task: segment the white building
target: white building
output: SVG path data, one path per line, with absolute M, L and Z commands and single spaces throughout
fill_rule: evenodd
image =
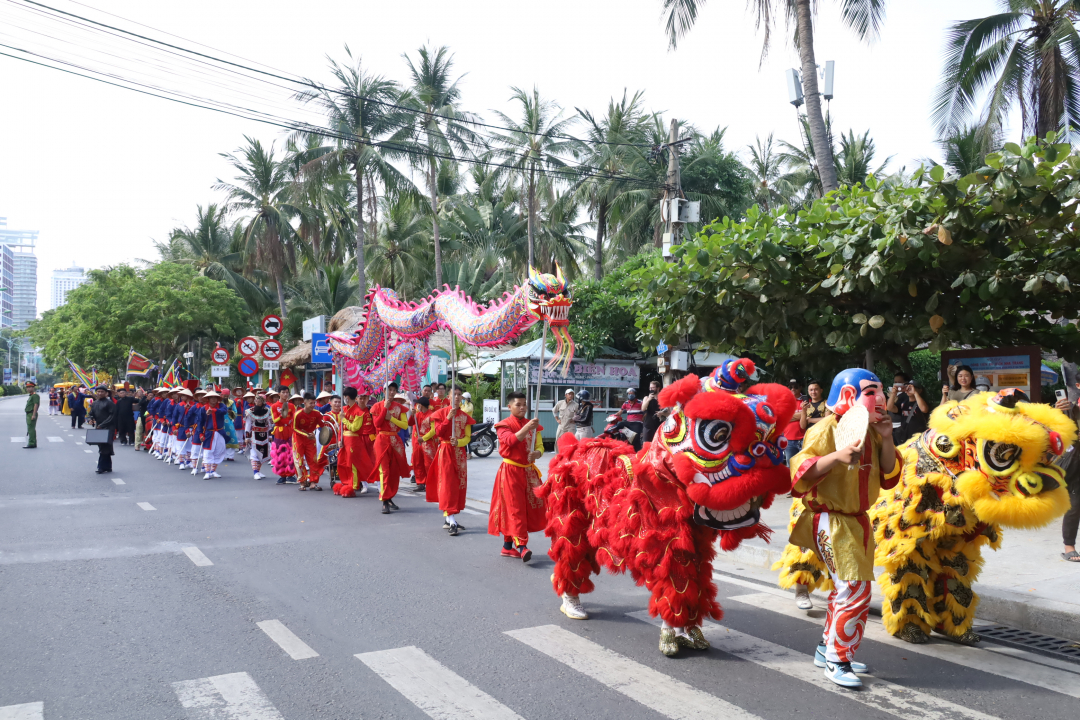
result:
M 57 308 L 66 303 L 68 293 L 88 280 L 83 267 L 73 266 L 67 269 L 53 271 L 51 281 L 51 309 Z
M 10 288 L 12 306 L 10 315 L 4 315 L 5 325 L 21 330 L 26 328 L 30 322 L 37 317 L 37 259 L 34 253 L 35 242 L 38 236 L 38 231 L 14 230 L 6 227 L 6 218 L 0 217 L 0 245 L 10 249 L 13 263 L 10 281 L 4 281 L 0 286 Z

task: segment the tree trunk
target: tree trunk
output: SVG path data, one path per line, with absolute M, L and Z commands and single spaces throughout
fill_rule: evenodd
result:
M 818 85 L 817 70 L 813 44 L 813 35 L 811 5 L 811 0 L 795 0 L 798 41 L 801 61 L 802 82 L 807 115 L 815 157 L 824 195 L 836 189 L 838 185 L 831 143 L 826 131 Z
M 530 164 L 528 194 L 528 264 L 530 269 L 535 266 L 534 250 L 535 200 L 535 168 L 532 162 Z
M 435 256 L 435 261 L 436 289 L 441 289 L 443 284 L 443 269 L 441 253 L 441 245 L 438 222 L 437 180 L 436 167 L 436 160 L 433 155 L 430 159 L 429 170 L 429 187 L 433 220 L 433 236 Z
M 362 167 L 359 162 L 354 166 L 357 197 L 356 257 L 357 269 L 359 303 L 363 303 L 367 291 L 365 257 L 365 231 L 363 215 L 364 189 Z
M 283 322 L 287 315 L 287 314 L 283 280 L 280 272 L 275 276 L 276 287 L 281 315 Z
M 603 242 L 606 231 L 607 211 L 607 203 L 602 201 L 598 205 L 597 224 L 597 230 L 594 251 L 594 261 L 595 265 L 594 274 L 596 280 L 601 281 L 603 277 Z

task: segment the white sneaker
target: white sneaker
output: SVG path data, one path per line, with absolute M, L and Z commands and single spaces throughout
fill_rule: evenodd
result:
M 562 596 L 562 603 L 559 610 L 570 619 L 581 620 L 589 619 L 589 616 L 582 606 L 578 596 L 565 593 Z
M 191 473 L 189 473 L 193 476 L 197 475 L 198 471 L 198 468 L 193 466 L 191 469 Z
M 218 473 L 216 471 L 211 474 L 213 478 L 222 478 L 222 476 Z
M 808 590 L 804 585 L 799 587 L 802 588 L 797 590 L 795 596 L 796 605 L 801 610 L 807 611 L 813 609 L 813 603 Z
M 254 475 L 254 479 L 258 480 L 265 479 L 266 476 L 264 475 L 260 472 L 255 472 Z
M 360 487 L 358 491 L 357 490 L 358 494 L 367 494 L 369 491 L 366 482 L 361 482 Z
M 840 663 L 834 664 L 830 662 L 826 662 L 824 676 L 840 686 L 850 688 L 857 688 L 862 686 L 862 682 L 853 671 L 850 663 Z
M 212 474 L 209 472 L 208 472 L 204 474 L 203 478 L 204 480 L 208 480 L 212 478 Z

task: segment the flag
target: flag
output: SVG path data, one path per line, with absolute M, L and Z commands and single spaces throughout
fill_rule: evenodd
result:
M 179 359 L 175 359 L 162 379 L 161 385 L 168 388 L 179 387 L 181 380 L 180 366 Z
M 127 363 L 126 376 L 148 377 L 151 371 L 157 367 L 150 359 L 130 349 Z
M 68 359 L 69 366 L 77 382 L 88 388 L 94 387 L 94 383 L 89 374 L 76 363 Z

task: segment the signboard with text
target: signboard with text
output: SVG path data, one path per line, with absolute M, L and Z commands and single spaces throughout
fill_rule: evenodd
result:
M 1041 349 L 1034 346 L 950 351 L 941 352 L 942 385 L 949 381 L 948 368 L 952 366 L 966 365 L 974 372 L 976 386 L 985 385 L 994 392 L 1004 388 L 1017 388 L 1025 392 L 1033 402 L 1041 402 Z
M 498 399 L 483 399 L 483 422 L 497 423 L 499 420 L 499 412 L 500 408 Z
M 601 362 L 593 363 L 572 361 L 566 377 L 562 376 L 559 369 L 543 370 L 543 385 L 612 387 L 625 388 L 637 388 L 640 384 L 640 366 L 632 363 L 613 363 Z M 540 360 L 532 360 L 530 364 L 529 384 L 533 385 L 537 384 Z
M 229 377 L 230 373 L 230 367 L 227 365 L 215 365 L 210 368 L 211 377 Z

